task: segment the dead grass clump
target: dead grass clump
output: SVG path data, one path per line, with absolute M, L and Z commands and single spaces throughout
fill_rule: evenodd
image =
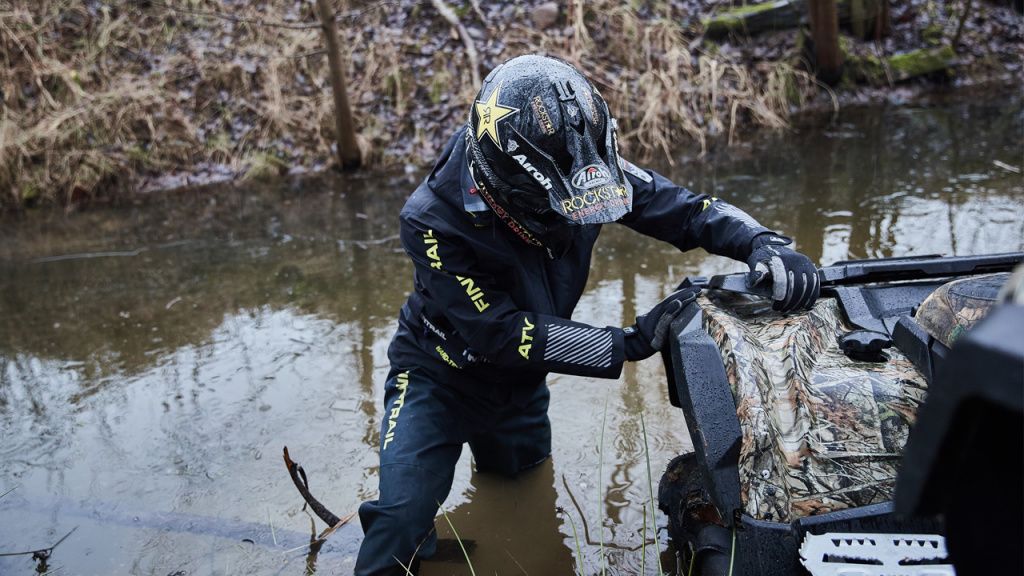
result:
M 119 167 L 131 165 L 127 147 L 117 144 L 138 142 L 134 132 L 153 126 L 144 119 L 158 108 L 160 97 L 151 86 L 109 65 L 106 51 L 114 44 L 137 36 L 125 17 L 116 15 L 106 8 L 90 11 L 88 7 L 61 3 L 45 4 L 22 2 L 0 15 L 0 49 L 5 64 L 0 69 L 0 92 L 4 96 L 0 114 L 0 190 L 7 192 L 5 200 L 21 203 L 40 196 L 53 196 L 68 201 L 76 194 L 90 194 L 101 184 L 115 178 Z M 75 40 L 75 58 L 70 58 L 57 42 L 48 39 L 72 36 Z
M 789 62 L 776 62 L 762 68 L 751 67 L 735 58 L 702 49 L 698 32 L 682 25 L 680 20 L 658 15 L 671 13 L 667 6 L 652 8 L 653 17 L 642 17 L 633 5 L 598 0 L 582 5 L 574 1 L 567 10 L 567 37 L 561 38 L 523 26 L 511 27 L 505 40 L 511 46 L 533 46 L 547 53 L 565 58 L 589 73 L 618 118 L 624 150 L 642 160 L 663 157 L 671 162 L 676 148 L 682 143 L 696 142 L 705 153 L 712 138 L 725 137 L 731 145 L 738 140 L 741 127 L 754 125 L 777 129 L 788 127 L 791 111 L 822 90 L 811 75 Z
M 223 165 L 230 174 L 244 174 L 252 158 L 276 157 L 289 166 L 310 163 L 321 157 L 310 151 L 328 150 L 332 135 L 323 132 L 321 119 L 331 111 L 321 68 L 313 66 L 305 55 L 321 48 L 318 29 L 256 25 L 266 16 L 264 4 L 231 5 L 231 21 L 220 16 L 226 3 L 204 0 L 173 4 L 120 1 L 15 0 L 0 12 L 0 203 L 19 206 L 41 198 L 65 203 L 108 190 L 137 185 L 140 179 L 165 174 L 200 172 L 199 166 Z M 289 14 L 283 2 L 268 13 Z M 308 15 L 296 13 L 291 16 L 300 21 Z
M 677 21 L 659 17 L 642 19 L 631 5 L 620 5 L 607 0 L 599 0 L 588 5 L 587 19 L 594 48 L 579 64 L 593 74 L 614 112 L 618 115 L 626 146 L 642 160 L 663 155 L 671 162 L 674 150 L 681 142 L 696 141 L 704 153 L 711 137 L 726 136 L 730 145 L 737 140 L 739 127 L 751 125 L 780 129 L 787 127 L 791 111 L 822 89 L 811 75 L 786 62 L 778 62 L 762 70 L 724 55 L 703 51 L 693 30 L 685 28 Z

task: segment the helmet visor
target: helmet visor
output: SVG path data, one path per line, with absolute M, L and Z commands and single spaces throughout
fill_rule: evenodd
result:
M 632 187 L 623 176 L 617 162 L 608 163 L 613 158 L 617 158 L 612 140 L 605 144 L 610 153 L 602 156 L 593 144 L 593 140 L 571 129 L 566 131 L 573 135 L 567 139 L 567 154 L 558 161 L 536 147 L 513 128 L 514 137 L 508 141 L 513 149 L 504 162 L 514 162 L 518 165 L 501 167 L 504 174 L 515 174 L 519 177 L 509 177 L 509 185 L 524 192 L 524 207 L 539 208 L 540 203 L 546 202 L 551 211 L 565 222 L 582 225 L 615 222 L 629 212 L 632 206 Z M 561 185 L 555 185 L 552 178 L 558 178 Z

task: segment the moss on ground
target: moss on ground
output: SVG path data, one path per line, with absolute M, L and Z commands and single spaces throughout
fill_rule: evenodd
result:
M 898 81 L 928 74 L 946 69 L 953 65 L 956 59 L 956 53 L 949 45 L 936 48 L 918 50 L 902 54 L 893 55 L 886 60 Z
M 950 46 L 943 46 L 936 48 L 926 48 L 882 58 L 870 55 L 857 57 L 851 56 L 847 62 L 848 73 L 855 81 L 877 85 L 893 82 L 900 82 L 950 69 L 956 64 L 957 55 Z
M 721 37 L 733 32 L 743 31 L 747 18 L 754 14 L 764 13 L 786 7 L 790 2 L 786 0 L 781 0 L 760 4 L 753 4 L 731 8 L 700 20 L 705 32 L 708 37 Z

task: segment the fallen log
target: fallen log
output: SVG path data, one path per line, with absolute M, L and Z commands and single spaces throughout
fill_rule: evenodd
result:
M 780 0 L 761 4 L 753 4 L 729 9 L 701 20 L 706 38 L 719 39 L 733 33 L 737 34 L 754 35 L 763 32 L 797 27 L 808 22 L 808 11 L 807 0 Z
M 848 71 L 855 81 L 872 84 L 882 84 L 902 82 L 914 78 L 948 70 L 956 65 L 957 57 L 952 47 L 946 46 L 915 50 L 882 58 L 872 56 L 862 57 L 850 56 L 847 62 Z
M 723 38 L 731 34 L 740 34 L 750 36 L 765 32 L 795 28 L 809 23 L 809 13 L 808 0 L 777 0 L 769 2 L 738 7 L 723 11 L 701 20 L 706 38 L 716 40 Z M 852 28 L 859 37 L 870 37 L 876 34 L 876 27 L 884 34 L 887 26 L 887 0 L 836 0 L 840 26 Z

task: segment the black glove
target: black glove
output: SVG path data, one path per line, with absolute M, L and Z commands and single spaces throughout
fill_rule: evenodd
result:
M 772 279 L 772 290 L 773 310 L 787 312 L 799 309 L 810 309 L 820 294 L 820 282 L 816 268 L 806 256 L 787 247 L 792 241 L 788 238 L 773 234 L 763 234 L 754 238 L 752 242 L 753 251 L 747 261 L 750 270 L 747 281 L 749 286 L 755 286 L 769 277 Z
M 671 294 L 654 307 L 647 313 L 636 318 L 636 323 L 632 326 L 625 328 L 624 349 L 626 360 L 631 361 L 641 360 L 649 357 L 662 348 L 665 342 L 670 325 L 677 315 L 684 309 L 686 305 L 694 301 L 700 292 L 700 288 L 689 287 L 678 290 Z

